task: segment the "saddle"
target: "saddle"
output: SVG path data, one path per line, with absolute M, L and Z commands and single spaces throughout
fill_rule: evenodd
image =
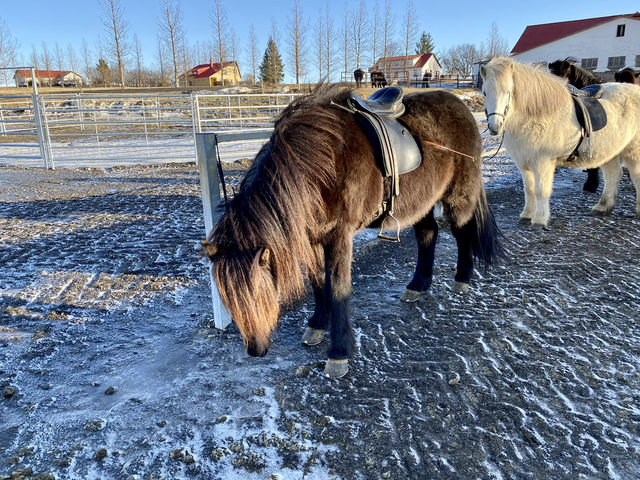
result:
M 567 160 L 572 161 L 581 155 L 589 159 L 591 155 L 591 146 L 590 142 L 592 133 L 605 127 L 607 123 L 607 117 L 606 112 L 599 100 L 602 96 L 603 90 L 601 85 L 596 84 L 585 87 L 579 90 L 569 85 L 574 105 L 577 119 L 582 128 L 580 141 Z M 578 151 L 584 140 L 587 147 L 581 152 Z
M 373 148 L 374 155 L 384 177 L 390 179 L 390 191 L 387 199 L 383 201 L 376 216 L 378 218 L 384 215 L 380 228 L 379 237 L 388 240 L 399 241 L 399 232 L 400 228 L 398 220 L 393 216 L 394 200 L 399 194 L 399 176 L 417 168 L 422 163 L 422 156 L 416 141 L 406 127 L 396 119 L 404 114 L 405 107 L 402 102 L 403 92 L 400 87 L 388 87 L 377 91 L 364 101 L 353 92 L 347 102 L 348 110 L 352 112 Z M 384 225 L 386 218 L 391 218 L 396 222 L 397 233 L 394 238 L 383 234 Z

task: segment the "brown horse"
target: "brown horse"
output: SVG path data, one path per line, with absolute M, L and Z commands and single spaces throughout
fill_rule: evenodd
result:
M 640 84 L 638 80 L 637 73 L 632 68 L 628 67 L 614 73 L 614 77 L 616 82 L 623 83 Z
M 248 353 L 253 356 L 264 356 L 270 346 L 271 334 L 277 323 L 280 305 L 302 295 L 305 289 L 304 274 L 308 274 L 316 303 L 302 342 L 308 345 L 321 343 L 325 329 L 330 329 L 330 343 L 325 374 L 333 378 L 346 374 L 355 339 L 349 321 L 353 236 L 356 231 L 376 224 L 376 213 L 385 196 L 386 182 L 375 159 L 372 147 L 352 114 L 331 104 L 345 105 L 350 92 L 332 88 L 320 88 L 316 92 L 292 102 L 277 119 L 272 136 L 257 155 L 238 192 L 226 205 L 226 211 L 203 245 L 205 253 L 212 262 L 214 274 L 222 299 L 243 337 Z M 458 247 L 456 283 L 458 291 L 468 286 L 473 270 L 473 255 L 489 266 L 500 250 L 497 226 L 487 204 L 481 173 L 481 141 L 475 121 L 467 107 L 452 94 L 439 91 L 408 95 L 403 100 L 406 110 L 400 120 L 416 139 L 422 150 L 423 160 L 418 168 L 400 177 L 400 194 L 396 199 L 395 215 L 403 227 L 413 225 L 418 245 L 418 259 L 415 273 L 402 299 L 414 301 L 431 286 L 435 245 L 438 229 L 432 210 L 438 201 L 442 202 Z M 436 143 L 472 157 L 435 147 Z

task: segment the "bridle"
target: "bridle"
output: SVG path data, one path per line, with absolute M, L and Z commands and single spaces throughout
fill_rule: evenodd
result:
M 495 116 L 502 117 L 503 122 L 504 122 L 508 113 L 510 109 L 511 99 L 511 92 L 509 91 L 507 92 L 508 96 L 508 99 L 507 104 L 504 110 L 504 113 L 495 112 L 489 113 L 488 114 L 485 107 L 485 113 L 488 121 L 491 116 Z

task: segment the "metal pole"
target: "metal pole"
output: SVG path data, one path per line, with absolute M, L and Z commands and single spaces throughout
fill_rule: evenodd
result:
M 44 162 L 44 166 L 48 169 L 50 168 L 45 146 L 45 142 L 43 134 L 42 121 L 41 117 L 38 98 L 37 81 L 34 67 L 30 67 L 32 84 L 32 102 L 37 135 L 41 156 Z
M 220 180 L 217 167 L 216 156 L 216 152 L 217 140 L 216 135 L 211 133 L 207 134 L 198 133 L 196 136 L 196 147 L 198 159 L 200 181 L 204 215 L 205 229 L 205 235 L 208 236 L 221 215 L 217 207 L 220 202 Z M 222 303 L 218 289 L 214 279 L 211 266 L 209 268 L 214 316 L 214 323 L 216 328 L 223 329 L 231 323 L 231 317 L 224 307 Z

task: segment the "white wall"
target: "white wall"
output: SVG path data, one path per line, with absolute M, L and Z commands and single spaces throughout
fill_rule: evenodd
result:
M 564 59 L 569 56 L 574 57 L 579 61 L 583 58 L 598 58 L 597 72 L 607 71 L 608 57 L 619 56 L 626 56 L 626 62 L 625 67 L 637 68 L 635 64 L 635 57 L 640 54 L 640 21 L 628 18 L 619 18 L 614 20 L 527 51 L 512 56 L 519 62 L 550 62 L 560 59 Z M 621 24 L 625 24 L 625 36 L 616 38 L 617 26 Z

